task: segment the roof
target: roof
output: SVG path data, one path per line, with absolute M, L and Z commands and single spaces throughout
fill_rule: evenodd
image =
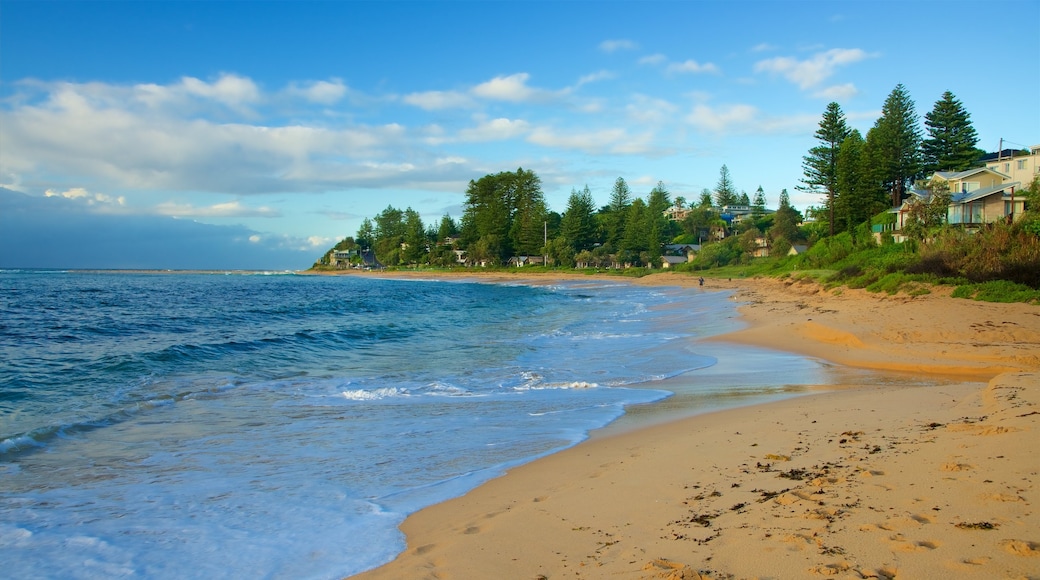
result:
M 951 197 L 951 203 L 967 203 L 998 193 L 1002 192 L 1010 188 L 1018 187 L 1021 184 L 1018 182 L 1012 182 L 986 188 L 982 188 L 969 192 L 956 194 Z
M 957 172 L 941 171 L 935 172 L 934 176 L 937 176 L 948 181 L 963 179 L 981 172 L 988 172 L 996 174 L 1005 179 L 1009 178 L 1009 176 L 994 169 L 986 167 L 979 167 Z

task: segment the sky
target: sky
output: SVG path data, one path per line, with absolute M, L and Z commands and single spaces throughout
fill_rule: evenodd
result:
M 785 188 L 799 210 L 822 200 L 798 191 L 803 161 L 828 102 L 839 102 L 850 126 L 866 134 L 896 84 L 904 84 L 922 120 L 947 89 L 965 105 L 985 150 L 1040 144 L 1040 1 L 657 1 L 307 2 L 198 1 L 70 2 L 0 0 L 0 268 L 306 269 L 334 244 L 387 207 L 414 208 L 429 226 L 446 214 L 460 219 L 468 181 L 522 167 L 539 175 L 550 210 L 564 212 L 570 191 L 589 186 L 597 205 L 605 205 L 619 176 L 642 198 L 660 181 L 673 196 L 696 201 L 704 188 L 713 189 L 725 164 L 737 189 L 752 195 L 761 185 L 772 208 Z M 974 34 L 973 23 L 990 23 Z

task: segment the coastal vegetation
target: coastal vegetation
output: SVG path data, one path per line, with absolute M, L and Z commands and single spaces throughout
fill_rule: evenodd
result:
M 695 201 L 671 192 L 661 181 L 643 197 L 635 195 L 623 176 L 616 179 L 607 204 L 597 208 L 589 187 L 573 188 L 562 214 L 548 208 L 537 173 L 523 167 L 469 181 L 461 218 L 445 215 L 435 224 L 425 224 L 414 209 L 389 206 L 373 218 L 366 218 L 355 236 L 344 239 L 316 262 L 313 268 L 482 268 L 579 269 L 637 276 L 666 267 L 700 276 L 808 276 L 824 284 L 884 292 L 928 293 L 930 284 L 954 284 L 956 297 L 1040 302 L 1040 182 L 1035 180 L 1024 191 L 1026 214 L 969 230 L 946 221 L 950 193 L 942 180 L 925 180 L 939 170 L 958 171 L 981 166 L 983 154 L 968 113 L 952 93 L 945 92 L 926 116 L 922 133 L 914 103 L 903 85 L 896 85 L 882 107 L 882 113 L 865 137 L 849 127 L 838 103 L 828 104 L 815 134 L 817 144 L 803 157 L 803 177 L 796 189 L 819 196 L 822 205 L 808 207 L 804 215 L 792 206 L 786 189 L 779 192 L 775 210 L 767 209 L 767 194 L 760 185 L 752 195 L 736 189 L 728 167 L 722 164 L 714 190 L 703 189 Z M 890 232 L 896 216 L 891 209 L 911 200 L 899 243 Z M 911 188 L 930 193 L 923 200 L 909 195 Z

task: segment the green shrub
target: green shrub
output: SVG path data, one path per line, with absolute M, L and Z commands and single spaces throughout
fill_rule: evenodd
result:
M 1015 302 L 1040 303 L 1040 291 L 1023 284 L 1020 284 L 1005 280 L 997 280 L 976 284 L 958 286 L 951 295 L 957 298 L 968 298 L 982 301 L 1010 303 Z

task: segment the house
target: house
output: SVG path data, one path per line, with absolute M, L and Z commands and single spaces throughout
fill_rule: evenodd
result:
M 510 266 L 521 267 L 531 265 L 544 265 L 544 256 L 515 256 L 509 259 Z
M 800 255 L 805 253 L 808 249 L 808 245 L 802 244 L 792 244 L 791 248 L 789 249 L 788 254 L 790 256 Z
M 754 240 L 754 244 L 753 257 L 767 257 L 770 255 L 771 241 L 768 237 L 762 236 L 757 236 Z
M 701 244 L 668 244 L 663 247 L 664 252 L 663 253 L 668 256 L 684 256 L 687 261 L 692 261 L 701 248 Z
M 328 261 L 330 266 L 337 267 L 346 267 L 350 265 L 352 257 L 360 255 L 358 249 L 352 249 L 350 250 L 333 250 L 329 252 Z
M 751 206 L 741 205 L 728 205 L 722 207 L 720 210 L 720 217 L 728 223 L 735 224 L 751 217 L 753 212 Z
M 934 172 L 932 179 L 948 182 L 951 197 L 947 212 L 947 223 L 952 224 L 973 227 L 1002 220 L 1017 219 L 1024 213 L 1025 198 L 1020 191 L 1022 183 L 1011 180 L 1010 176 L 989 167 L 981 167 L 958 172 Z M 896 219 L 893 232 L 897 237 L 909 217 L 911 204 L 918 202 L 927 202 L 931 196 L 931 191 L 915 189 L 910 191 L 911 195 L 896 211 Z
M 665 255 L 661 257 L 663 269 L 668 269 L 681 264 L 689 262 L 686 256 Z
M 689 214 L 691 210 L 678 204 L 676 204 L 664 210 L 664 216 L 668 219 L 674 221 L 683 221 Z
M 996 159 L 990 159 L 985 162 L 986 168 L 1007 175 L 1010 181 L 1017 181 L 1024 187 L 1028 187 L 1034 179 L 1040 176 L 1040 145 L 1035 145 L 1029 148 L 1030 154 L 1014 156 L 1013 152 L 1006 153 L 1002 151 L 996 155 Z

